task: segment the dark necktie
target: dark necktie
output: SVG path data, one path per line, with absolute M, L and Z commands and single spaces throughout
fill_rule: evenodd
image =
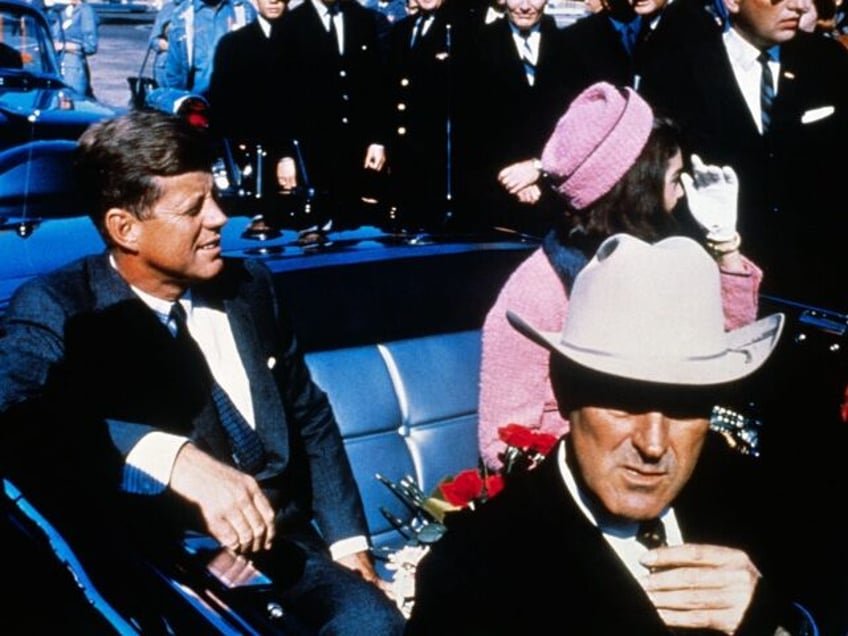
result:
M 761 113 L 762 131 L 764 135 L 770 127 L 772 109 L 775 93 L 774 78 L 769 63 L 772 59 L 772 55 L 768 49 L 762 51 L 757 59 L 760 63 L 762 68 L 760 97 L 761 105 Z
M 640 523 L 636 536 L 637 541 L 647 548 L 651 549 L 667 546 L 665 530 L 663 522 L 658 518 L 654 518 Z
M 637 39 L 639 32 L 639 27 L 641 23 L 637 18 L 632 21 L 624 25 L 621 31 L 621 35 L 622 43 L 628 55 L 632 57 L 636 46 Z
M 220 422 L 228 436 L 233 459 L 239 468 L 254 475 L 264 467 L 264 451 L 259 436 L 243 417 L 224 390 L 215 380 L 196 341 L 191 336 L 187 328 L 185 310 L 179 302 L 174 302 L 169 316 L 176 326 L 176 339 L 184 346 L 191 349 L 198 359 L 202 363 L 210 381 L 212 396 Z
M 339 51 L 339 41 L 338 34 L 335 23 L 335 16 L 339 14 L 340 10 L 339 2 L 336 2 L 327 8 L 329 22 L 329 34 L 336 51 Z
M 522 43 L 521 59 L 523 64 L 528 83 L 533 87 L 535 80 L 535 73 L 536 67 L 533 61 L 532 50 L 529 39 L 532 32 L 528 32 L 526 33 L 521 33 Z

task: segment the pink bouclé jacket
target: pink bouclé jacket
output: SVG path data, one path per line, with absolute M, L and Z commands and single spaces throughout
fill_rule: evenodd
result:
M 480 384 L 478 437 L 480 454 L 488 467 L 498 470 L 502 463 L 498 456 L 505 448 L 498 436 L 498 428 L 512 422 L 558 436 L 568 431 L 568 422 L 559 414 L 548 374 L 548 352 L 523 336 L 510 326 L 506 318 L 506 311 L 511 310 L 541 330 L 559 332 L 567 316 L 568 298 L 563 284 L 542 249 L 538 249 L 511 274 L 486 318 L 482 332 L 482 352 Z M 743 256 L 745 273 L 722 272 L 722 294 L 725 316 L 725 329 L 731 329 L 753 322 L 757 318 L 759 289 L 762 279 L 762 270 Z

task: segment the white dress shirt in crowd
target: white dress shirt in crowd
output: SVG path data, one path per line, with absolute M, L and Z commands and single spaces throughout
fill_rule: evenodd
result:
M 266 18 L 261 15 L 257 15 L 257 20 L 261 29 L 264 34 L 266 38 L 270 37 L 271 28 L 271 24 Z
M 321 19 L 326 31 L 330 33 L 330 20 L 333 20 L 337 36 L 338 49 L 340 55 L 344 55 L 344 39 L 343 14 L 340 10 L 333 17 L 327 5 L 319 0 L 310 0 Z
M 528 33 L 524 34 L 512 24 L 510 25 L 516 49 L 520 58 L 529 62 L 534 69 L 537 64 L 541 37 L 540 28 L 538 22 Z M 528 83 L 532 86 L 535 81 L 535 71 L 526 71 Z
M 723 35 L 723 42 L 736 80 L 758 130 L 762 133 L 761 85 L 762 77 L 762 68 L 757 58 L 760 54 L 760 50 L 755 47 L 743 38 L 735 29 L 731 27 Z M 780 65 L 778 61 L 769 61 L 770 66 L 774 80 L 774 93 L 778 95 Z

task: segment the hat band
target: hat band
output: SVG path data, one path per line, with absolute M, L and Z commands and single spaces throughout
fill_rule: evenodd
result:
M 751 352 L 745 349 L 726 348 L 716 353 L 707 355 L 675 357 L 659 356 L 655 356 L 654 359 L 659 360 L 667 360 L 671 359 L 686 362 L 693 362 L 710 361 L 718 359 L 730 354 L 740 354 L 746 357 L 745 365 L 752 360 Z M 566 342 L 560 342 L 560 346 L 576 351 L 600 357 L 623 359 L 627 359 L 629 356 L 587 347 L 583 347 Z M 640 354 L 640 358 L 646 357 Z

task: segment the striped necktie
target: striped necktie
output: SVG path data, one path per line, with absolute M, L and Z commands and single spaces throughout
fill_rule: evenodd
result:
M 529 85 L 533 86 L 535 82 L 535 76 L 536 66 L 533 60 L 533 53 L 530 41 L 531 32 L 521 33 L 522 43 L 521 58 L 524 68 L 526 77 Z
M 760 97 L 761 107 L 761 115 L 762 131 L 764 135 L 770 127 L 772 110 L 775 94 L 774 76 L 768 62 L 773 60 L 772 54 L 768 48 L 761 52 L 757 59 L 762 68 Z
M 179 302 L 174 302 L 170 312 L 170 318 L 176 326 L 175 338 L 184 346 L 191 350 L 205 370 L 211 383 L 212 398 L 221 424 L 227 434 L 233 459 L 236 465 L 241 469 L 252 474 L 259 472 L 264 466 L 264 450 L 259 436 L 240 413 L 227 394 L 214 378 L 199 347 L 188 331 L 185 310 Z

